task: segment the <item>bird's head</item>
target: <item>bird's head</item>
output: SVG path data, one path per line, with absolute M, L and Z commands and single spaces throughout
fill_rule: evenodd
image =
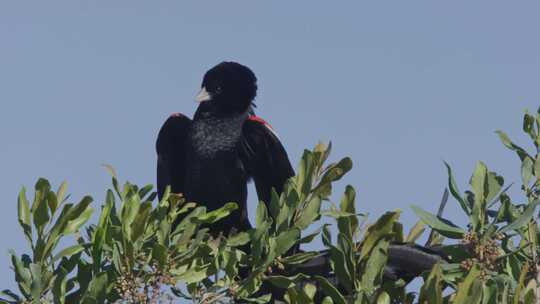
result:
M 223 62 L 208 70 L 205 74 L 201 86 L 201 90 L 195 99 L 203 105 L 212 103 L 212 107 L 217 107 L 223 111 L 234 113 L 243 113 L 249 109 L 256 95 L 257 89 L 257 79 L 254 73 L 247 67 L 235 62 Z

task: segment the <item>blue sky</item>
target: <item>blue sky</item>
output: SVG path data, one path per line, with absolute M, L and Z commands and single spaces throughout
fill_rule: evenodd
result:
M 154 141 L 159 127 L 171 112 L 181 112 L 191 115 L 196 107 L 194 100 L 204 71 L 223 60 L 235 60 L 251 67 L 259 78 L 258 113 L 273 125 L 296 165 L 304 148 L 313 146 L 320 140 L 332 140 L 334 147 L 333 160 L 345 156 L 353 157 L 354 169 L 339 185 L 352 184 L 357 188 L 357 208 L 374 219 L 384 211 L 399 208 L 403 210 L 402 221 L 408 230 L 416 220 L 409 207 L 413 203 L 435 212 L 446 183 L 445 159 L 453 165 L 459 185 L 464 189 L 476 161 L 484 160 L 489 168 L 503 174 L 508 182 L 520 180 L 518 159 L 500 144 L 494 130 L 503 129 L 519 142 L 527 142 L 520 130 L 523 111 L 540 107 L 540 77 L 539 2 L 477 1 L 328 2 L 318 1 L 257 2 L 253 1 L 74 1 L 3 1 L 0 5 L 0 137 L 0 176 L 3 210 L 0 214 L 0 271 L 6 274 L 0 277 L 0 288 L 16 288 L 9 268 L 8 247 L 23 253 L 27 248 L 17 223 L 16 197 L 21 185 L 31 189 L 39 176 L 48 177 L 55 186 L 67 179 L 74 200 L 90 193 L 96 200 L 95 206 L 98 210 L 111 179 L 100 164 L 109 163 L 116 168 L 121 179 L 141 184 L 153 183 L 155 179 Z M 465 222 L 453 201 L 445 214 L 459 224 Z M 255 206 L 256 198 L 250 195 L 251 206 Z

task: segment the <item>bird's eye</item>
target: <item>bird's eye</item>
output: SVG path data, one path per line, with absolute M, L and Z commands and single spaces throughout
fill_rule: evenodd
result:
M 215 90 L 215 93 L 218 94 L 222 92 L 222 90 L 221 86 L 217 86 Z

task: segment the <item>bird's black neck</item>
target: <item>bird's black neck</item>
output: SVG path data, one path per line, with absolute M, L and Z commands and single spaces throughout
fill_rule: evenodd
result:
M 247 112 L 251 109 L 251 104 L 249 103 L 245 106 L 239 106 L 235 107 L 223 100 L 219 100 L 215 100 L 205 101 L 200 103 L 198 107 L 194 116 L 194 120 L 202 119 L 211 117 L 216 118 L 221 118 L 236 117 L 243 114 Z
M 195 154 L 204 157 L 210 157 L 218 153 L 227 151 L 231 152 L 234 151 L 240 139 L 243 125 L 249 114 L 247 111 L 243 113 L 225 115 L 222 113 L 201 111 L 201 106 L 195 115 L 191 129 L 190 136 L 193 146 Z

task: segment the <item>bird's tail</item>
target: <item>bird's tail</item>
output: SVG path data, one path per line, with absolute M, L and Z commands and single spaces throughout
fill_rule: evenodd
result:
M 384 280 L 395 280 L 399 279 L 410 280 L 418 276 L 422 273 L 431 269 L 437 262 L 446 263 L 447 261 L 446 255 L 437 247 L 427 247 L 411 243 L 392 243 L 388 250 L 388 259 L 387 264 L 384 270 Z M 330 255 L 328 250 L 320 251 L 320 255 L 302 264 L 298 265 L 294 268 L 293 273 L 303 273 L 309 275 L 319 275 L 329 277 L 333 275 L 330 263 Z
M 429 271 L 437 262 L 446 263 L 446 255 L 439 250 L 438 247 L 428 247 L 422 246 L 412 243 L 394 243 L 389 246 L 387 264 L 384 270 L 384 278 L 391 280 L 403 279 L 407 281 L 419 276 L 422 272 Z
M 394 281 L 402 279 L 408 282 L 415 278 L 424 272 L 429 270 L 437 263 L 447 263 L 447 259 L 444 253 L 437 247 L 428 247 L 422 246 L 412 243 L 392 243 L 388 250 L 388 259 L 387 264 L 384 269 L 383 280 L 388 281 Z M 300 273 L 310 276 L 316 275 L 324 277 L 332 284 L 344 292 L 346 289 L 339 287 L 339 282 L 331 267 L 330 252 L 327 250 L 322 250 L 318 256 L 301 264 L 296 265 L 294 269 L 287 269 L 283 275 L 294 275 Z M 270 284 L 264 284 L 259 292 L 261 295 L 271 292 L 273 299 L 282 299 L 285 291 Z M 299 283 L 304 284 L 309 283 L 318 286 L 318 281 L 310 279 Z M 323 295 L 318 293 L 317 298 Z

